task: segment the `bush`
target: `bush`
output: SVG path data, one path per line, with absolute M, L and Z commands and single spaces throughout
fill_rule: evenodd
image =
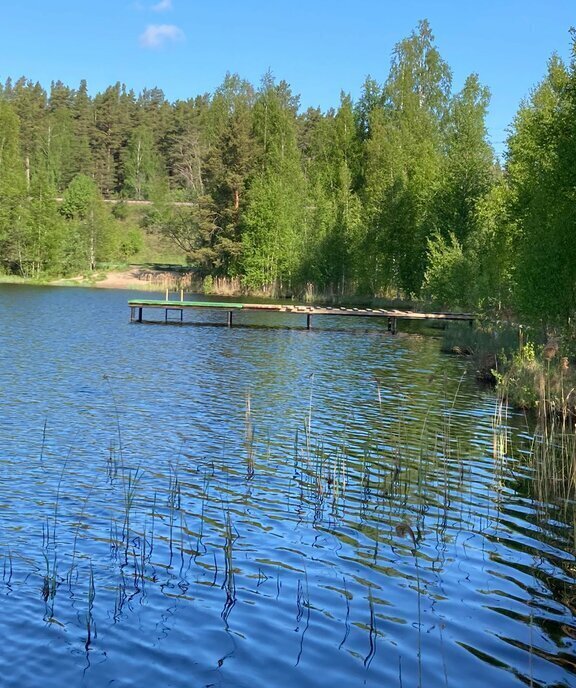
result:
M 529 341 L 520 352 L 513 355 L 504 374 L 497 374 L 498 392 L 515 407 L 523 409 L 537 410 L 540 415 L 547 416 L 557 414 L 574 415 L 576 410 L 576 375 L 569 363 L 569 359 L 561 355 L 556 342 L 550 342 L 544 346 L 537 347 Z
M 439 234 L 428 240 L 428 266 L 424 276 L 423 295 L 426 299 L 440 307 L 467 306 L 475 301 L 471 292 L 474 280 L 472 267 L 455 235 L 451 233 L 448 241 Z
M 203 282 L 203 293 L 205 294 L 209 294 L 213 293 L 214 285 L 214 281 L 212 275 L 208 275 L 204 277 Z

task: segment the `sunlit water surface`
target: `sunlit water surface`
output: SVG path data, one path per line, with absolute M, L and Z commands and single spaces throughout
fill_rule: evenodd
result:
M 519 452 L 509 456 L 494 439 L 495 398 L 468 378 L 463 361 L 439 353 L 439 340 L 414 334 L 391 336 L 374 321 L 316 318 L 309 333 L 295 316 L 234 315 L 241 327 L 223 328 L 223 314 L 195 313 L 196 325 L 129 324 L 128 292 L 0 286 L 0 675 L 6 686 L 223 686 L 267 688 L 274 686 L 568 686 L 576 684 L 574 533 L 563 504 L 537 501 L 530 494 L 530 469 Z

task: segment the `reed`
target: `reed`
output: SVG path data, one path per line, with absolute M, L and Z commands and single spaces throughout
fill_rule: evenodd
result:
M 82 508 L 75 529 L 72 550 L 72 560 L 66 577 L 71 588 L 73 574 L 76 568 L 76 561 L 78 542 L 80 531 L 85 514 L 88 501 L 96 485 L 95 483 L 87 493 L 82 502 Z
M 313 389 L 307 398 L 294 443 L 294 476 L 289 458 L 285 460 L 285 483 L 300 487 L 300 502 L 290 506 L 299 527 L 308 517 L 315 534 L 354 542 L 357 532 L 374 542 L 373 562 L 365 564 L 377 568 L 379 556 L 389 542 L 391 551 L 404 558 L 411 570 L 414 607 L 410 609 L 418 634 L 411 649 L 418 663 L 418 685 L 423 685 L 423 640 L 428 611 L 425 602 L 430 530 L 441 533 L 447 529 L 448 512 L 460 485 L 457 478 L 465 451 L 454 438 L 457 427 L 456 402 L 463 380 L 455 381 L 456 391 L 445 395 L 440 413 L 426 413 L 415 423 L 402 412 L 412 399 L 400 396 L 398 417 L 386 418 L 384 381 L 377 381 L 373 402 L 376 419 L 362 447 L 344 417 L 339 431 L 321 438 L 317 421 L 313 432 Z M 122 454 L 120 431 L 117 448 L 111 448 L 112 477 L 108 468 L 111 517 L 109 538 L 112 551 L 117 546 L 125 554 L 111 558 L 110 568 L 101 579 L 96 557 L 87 570 L 89 592 L 82 590 L 83 613 L 76 616 L 86 652 L 92 650 L 97 636 L 95 619 L 111 618 L 116 622 L 133 608 L 132 601 L 154 593 L 182 599 L 193 585 L 212 585 L 226 630 L 240 590 L 244 592 L 251 576 L 244 575 L 237 562 L 250 558 L 250 548 L 240 548 L 232 510 L 246 504 L 249 489 L 260 490 L 266 477 L 266 461 L 262 457 L 257 476 L 254 471 L 254 419 L 249 391 L 245 403 L 246 460 L 238 456 L 237 474 L 246 491 L 238 501 L 221 502 L 231 491 L 230 473 L 209 460 L 195 468 L 168 461 L 169 474 L 159 492 L 145 489 L 153 474 L 129 468 Z M 71 542 L 72 562 L 68 574 L 71 598 L 81 599 L 71 590 L 79 580 L 82 534 L 91 532 L 82 530 L 89 500 L 98 480 L 84 497 L 76 523 L 67 522 L 65 508 L 59 513 L 60 495 L 66 479 L 65 465 L 58 480 L 56 502 L 43 529 L 45 572 L 40 568 L 48 618 L 52 618 L 60 578 L 56 550 Z M 530 457 L 543 487 L 554 486 L 554 495 L 566 500 L 573 496 L 576 435 L 569 417 L 557 417 L 534 434 Z M 367 669 L 385 646 L 382 601 L 374 596 L 372 584 L 351 574 L 353 594 L 343 579 L 345 609 L 343 647 L 352 631 L 363 630 L 368 654 L 358 657 Z M 300 637 L 299 663 L 313 610 L 307 576 L 297 581 L 296 619 Z M 493 453 L 500 462 L 513 450 L 503 398 L 495 411 Z M 273 586 L 274 579 L 266 573 L 268 563 L 259 563 L 255 587 Z M 352 617 L 354 600 L 363 599 L 362 614 L 370 616 L 367 624 Z M 12 553 L 4 557 L 4 581 L 12 580 Z M 555 460 L 550 455 L 557 451 L 566 458 L 556 474 L 552 470 Z M 98 609 L 108 594 L 112 610 L 107 615 Z M 282 592 L 279 569 L 276 578 L 277 598 Z M 368 586 L 365 598 L 354 591 L 361 585 Z M 60 593 L 59 606 L 68 599 Z M 186 472 L 193 475 L 193 480 L 185 480 Z M 99 468 L 105 481 L 103 461 Z M 186 539 L 194 544 L 186 550 Z M 195 525 L 188 529 L 187 518 Z
M 86 618 L 86 632 L 85 651 L 89 652 L 93 637 L 95 637 L 96 631 L 94 621 L 93 612 L 94 602 L 96 595 L 95 589 L 94 574 L 92 563 L 90 563 L 88 586 L 88 600 Z
M 57 568 L 58 570 L 56 554 L 54 554 L 54 559 L 50 560 L 44 551 L 45 568 L 45 572 L 43 577 L 42 596 L 46 606 L 45 619 L 50 620 L 54 618 L 54 603 L 59 583 Z
M 251 393 L 249 389 L 247 389 L 245 395 L 245 428 L 244 439 L 246 455 L 246 461 L 247 471 L 246 476 L 248 480 L 253 479 L 255 472 L 255 464 L 254 460 L 255 450 L 255 436 L 252 418 L 251 397 Z
M 576 375 L 569 363 L 568 356 L 563 356 L 557 341 L 552 340 L 540 348 L 528 342 L 513 357 L 506 373 L 498 377 L 498 406 L 509 405 L 526 411 L 526 423 L 531 439 L 527 454 L 534 473 L 534 487 L 537 497 L 545 501 L 558 499 L 565 506 L 569 506 L 576 496 Z M 494 442 L 505 445 L 497 448 L 498 453 L 503 453 L 507 450 L 509 442 L 502 434 L 495 433 Z
M 302 620 L 305 619 L 304 626 L 300 638 L 300 645 L 298 655 L 296 661 L 296 666 L 298 666 L 303 652 L 305 636 L 310 626 L 311 606 L 307 572 L 305 571 L 304 585 L 300 579 L 298 579 L 297 586 L 297 592 L 296 605 L 297 609 L 296 622 L 296 631 L 298 631 Z
M 3 556 L 3 581 L 7 587 L 10 587 L 12 580 L 13 573 L 13 569 L 12 550 L 8 550 L 8 556 Z
M 228 623 L 228 618 L 236 602 L 236 586 L 233 555 L 234 544 L 239 534 L 233 528 L 229 508 L 226 512 L 224 528 L 224 533 L 225 543 L 223 548 L 225 565 L 224 580 L 221 588 L 225 590 L 226 596 L 226 600 L 221 615 L 227 627 Z
M 123 512 L 123 522 L 121 534 L 121 539 L 124 545 L 125 562 L 127 563 L 128 557 L 128 552 L 131 529 L 131 518 L 137 494 L 138 486 L 141 480 L 142 472 L 138 466 L 135 470 L 123 466 L 121 474 L 122 478 Z
M 374 599 L 372 591 L 372 586 L 370 586 L 368 590 L 369 621 L 369 651 L 363 662 L 364 666 L 368 669 L 376 653 L 376 640 L 378 633 L 376 622 Z

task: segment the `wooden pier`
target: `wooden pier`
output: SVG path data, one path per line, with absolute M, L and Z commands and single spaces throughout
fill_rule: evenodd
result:
M 144 323 L 143 316 L 144 309 L 159 309 L 164 311 L 164 321 L 169 322 L 169 314 L 174 313 L 180 322 L 184 322 L 184 312 L 188 310 L 209 310 L 225 312 L 227 316 L 226 326 L 233 327 L 233 313 L 244 312 L 274 313 L 298 315 L 306 317 L 306 329 L 310 330 L 312 326 L 312 316 L 361 317 L 383 318 L 387 320 L 388 331 L 396 335 L 398 320 L 407 320 L 465 321 L 472 324 L 474 320 L 474 315 L 467 313 L 427 312 L 429 313 L 377 308 L 362 308 L 271 304 L 237 303 L 233 302 L 152 300 L 129 300 L 130 322 Z

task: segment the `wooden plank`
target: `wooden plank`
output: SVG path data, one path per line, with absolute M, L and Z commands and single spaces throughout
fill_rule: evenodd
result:
M 256 304 L 232 302 L 149 300 L 130 300 L 131 318 L 142 323 L 142 312 L 144 308 L 157 308 L 181 310 L 188 309 L 215 310 L 227 310 L 230 315 L 228 321 L 231 325 L 231 314 L 233 310 L 240 310 L 258 312 L 272 312 L 292 314 L 307 314 L 307 326 L 311 315 L 325 315 L 335 317 L 354 317 L 387 318 L 390 331 L 395 332 L 398 320 L 444 320 L 473 322 L 475 318 L 474 314 L 457 312 L 419 312 L 380 308 L 376 309 L 351 307 L 340 307 L 286 304 Z
M 159 300 L 130 300 L 128 305 L 164 308 L 172 306 L 195 308 L 235 309 L 239 309 L 244 308 L 244 304 L 233 302 L 208 302 L 201 301 L 197 302 L 193 301 L 181 301 Z

